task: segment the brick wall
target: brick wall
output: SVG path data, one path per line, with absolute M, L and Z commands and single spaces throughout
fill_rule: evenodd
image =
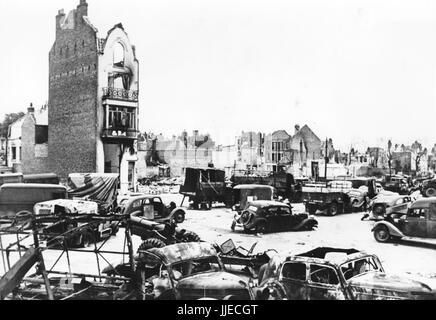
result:
M 63 177 L 73 172 L 95 172 L 96 164 L 97 116 L 97 100 L 98 80 L 97 76 L 98 64 L 96 30 L 84 21 L 83 16 L 87 16 L 87 5 L 82 2 L 69 18 L 74 18 L 74 22 L 69 24 L 64 30 L 60 25 L 66 17 L 61 11 L 56 18 L 56 39 L 49 54 L 49 141 L 48 147 L 50 171 L 54 172 Z

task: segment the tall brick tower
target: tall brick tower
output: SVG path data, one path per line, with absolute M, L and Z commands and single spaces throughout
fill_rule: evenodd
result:
M 136 143 L 138 123 L 138 78 L 139 68 L 135 53 L 135 49 L 131 44 L 121 24 L 115 25 L 107 34 L 105 38 L 98 38 L 98 31 L 88 19 L 88 5 L 85 0 L 80 0 L 80 4 L 67 15 L 60 9 L 56 18 L 56 39 L 49 53 L 49 109 L 48 117 L 49 131 L 48 146 L 49 168 L 65 179 L 69 173 L 120 173 L 121 188 L 126 189 L 134 182 L 136 155 Z

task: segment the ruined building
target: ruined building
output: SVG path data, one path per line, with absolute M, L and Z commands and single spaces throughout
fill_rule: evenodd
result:
M 98 35 L 98 31 L 91 23 L 88 17 L 88 5 L 85 0 L 80 0 L 80 4 L 67 15 L 60 9 L 56 18 L 56 39 L 49 53 L 48 149 L 49 169 L 64 178 L 70 173 L 120 173 L 121 190 L 127 190 L 135 180 L 136 144 L 138 133 L 138 83 L 139 67 L 135 52 L 135 47 L 131 45 L 129 38 L 122 25 L 117 23 L 102 39 Z

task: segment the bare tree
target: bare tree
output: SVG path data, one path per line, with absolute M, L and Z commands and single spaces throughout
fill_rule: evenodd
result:
M 391 153 L 392 143 L 390 139 L 388 142 L 388 158 L 389 174 L 390 178 L 391 176 L 391 167 L 392 163 L 391 165 L 392 159 L 392 151 Z

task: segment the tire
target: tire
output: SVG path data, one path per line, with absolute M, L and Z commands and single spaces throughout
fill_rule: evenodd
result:
M 15 216 L 16 220 L 15 220 L 17 224 L 21 224 L 22 222 L 22 228 L 25 230 L 30 229 L 32 225 L 31 221 L 32 215 L 32 213 L 28 211 L 24 210 L 24 211 L 17 212 Z
M 374 238 L 375 238 L 377 242 L 385 243 L 389 241 L 391 237 L 388 228 L 385 226 L 384 225 L 377 227 L 374 231 Z
M 185 219 L 185 213 L 181 210 L 179 210 L 175 212 L 173 217 L 178 224 L 183 223 Z
M 432 187 L 429 188 L 425 190 L 425 195 L 428 197 L 432 197 L 436 196 L 436 189 Z
M 242 213 L 241 216 L 240 220 L 244 225 L 250 223 L 250 222 L 253 218 L 253 216 L 250 212 L 246 211 Z
M 181 238 L 182 242 L 200 242 L 201 240 L 199 236 L 195 233 L 191 231 L 186 231 L 182 236 Z
M 338 211 L 338 205 L 334 202 L 332 203 L 331 203 L 327 211 L 328 215 L 333 216 L 337 215 Z
M 380 216 L 384 214 L 385 213 L 385 209 L 383 205 L 375 205 L 373 208 L 373 213 L 377 215 L 381 215 Z
M 138 253 L 140 251 L 145 251 L 149 249 L 156 248 L 161 248 L 166 246 L 166 245 L 162 240 L 155 238 L 151 238 L 144 240 L 141 244 L 138 249 Z

